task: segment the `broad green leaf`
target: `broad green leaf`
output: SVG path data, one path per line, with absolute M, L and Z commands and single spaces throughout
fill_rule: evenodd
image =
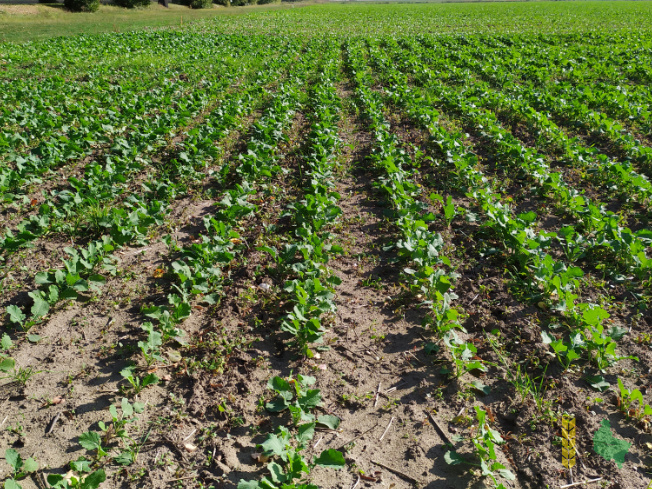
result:
M 63 476 L 59 474 L 48 474 L 47 479 L 47 483 L 51 486 L 55 486 L 64 480 Z
M 154 385 L 158 383 L 160 379 L 155 374 L 151 373 L 147 375 L 142 379 L 141 384 L 143 388 L 148 386 L 150 385 Z
M 9 305 L 11 306 L 7 306 L 6 311 L 9 316 L 9 320 L 14 323 L 19 325 L 23 323 L 26 318 L 26 316 L 18 306 L 14 305 Z M 2 347 L 6 350 L 7 348 Z M 4 342 L 4 335 L 3 340 Z
M 260 445 L 260 447 L 263 451 L 263 455 L 268 457 L 276 455 L 277 456 L 284 456 L 286 452 L 285 441 L 274 434 L 269 434 L 267 440 Z
M 603 392 L 607 390 L 611 387 L 609 383 L 605 380 L 603 376 L 599 375 L 587 377 L 585 379 L 591 386 L 593 388 L 600 392 Z
M 286 400 L 281 396 L 277 396 L 275 399 L 265 404 L 265 408 L 269 411 L 274 413 L 283 411 L 288 408 L 288 404 Z
M 22 486 L 20 485 L 12 478 L 13 479 L 7 479 L 4 483 L 4 489 L 22 489 Z
M 299 405 L 303 408 L 304 411 L 308 411 L 313 409 L 321 404 L 321 397 L 320 390 L 316 389 L 311 389 L 306 392 L 304 396 L 300 397 L 298 400 Z
M 121 407 L 123 414 L 125 418 L 131 417 L 133 414 L 133 408 L 131 404 L 129 402 L 127 398 L 122 398 L 121 403 Z
M 466 462 L 466 460 L 453 450 L 450 450 L 445 453 L 444 458 L 447 464 L 452 465 L 458 465 Z
M 322 452 L 319 457 L 314 460 L 314 464 L 324 467 L 328 467 L 336 469 L 340 469 L 346 465 L 345 459 L 340 451 L 333 449 L 329 449 Z
M 612 433 L 610 421 L 606 419 L 602 421 L 601 426 L 596 432 L 593 439 L 595 452 L 603 457 L 606 461 L 614 460 L 620 469 L 624 462 L 625 456 L 630 448 L 631 444 L 623 440 L 615 438 Z
M 15 360 L 9 357 L 4 357 L 0 356 L 0 371 L 5 372 L 9 372 L 14 369 L 15 365 Z
M 113 458 L 116 464 L 123 466 L 127 466 L 131 465 L 134 461 L 134 457 L 131 451 L 126 450 L 122 452 L 117 456 Z
M 24 461 L 23 472 L 28 473 L 34 472 L 39 469 L 38 468 L 38 463 L 34 459 L 30 457 Z
M 98 469 L 92 473 L 87 476 L 83 481 L 81 485 L 80 489 L 98 489 L 101 483 L 106 480 L 106 475 L 103 469 Z
M 124 378 L 127 379 L 131 377 L 132 378 L 134 374 L 135 368 L 135 366 L 128 366 L 130 367 L 126 367 L 120 371 L 120 375 Z
M 8 350 L 12 348 L 13 347 L 13 343 L 10 337 L 9 337 L 5 332 L 0 340 L 0 349 L 3 350 Z
M 38 285 L 47 285 L 52 283 L 53 282 L 49 279 L 49 275 L 48 272 L 40 272 L 35 275 L 35 283 Z
M 31 310 L 32 316 L 38 319 L 46 315 L 50 309 L 50 304 L 42 297 L 40 291 L 32 292 L 28 294 L 34 301 L 34 303 Z
M 296 438 L 301 444 L 305 444 L 306 442 L 310 440 L 314 437 L 315 428 L 315 424 L 314 422 L 308 423 L 297 426 L 297 433 Z
M 505 469 L 498 469 L 497 472 L 501 477 L 507 480 L 515 480 L 516 478 L 515 474 L 510 471 L 511 470 Z
M 23 464 L 22 459 L 20 455 L 16 450 L 12 449 L 7 449 L 5 452 L 5 459 L 8 464 L 16 471 L 20 470 Z
M 322 415 L 317 418 L 317 424 L 322 425 L 332 430 L 336 430 L 339 426 L 341 421 L 337 416 L 333 415 Z
M 70 461 L 70 467 L 75 471 L 81 473 L 91 472 L 91 461 L 86 459 L 82 456 L 75 461 Z
M 80 435 L 79 440 L 80 445 L 87 450 L 91 451 L 97 449 L 101 447 L 101 440 L 100 435 L 96 432 L 87 432 Z
M 31 309 L 31 313 L 34 318 L 39 318 L 43 317 L 48 314 L 50 306 L 49 306 L 48 302 L 41 297 L 40 294 L 31 292 L 28 294 L 34 299 L 34 303 Z
M 268 388 L 278 392 L 288 391 L 292 391 L 289 381 L 278 376 L 276 376 L 268 381 Z
M 27 337 L 28 341 L 31 343 L 38 343 L 41 339 L 40 335 L 36 334 L 29 334 Z
M 488 395 L 491 391 L 490 387 L 487 386 L 477 379 L 476 381 L 472 381 L 471 384 L 474 388 L 475 389 L 485 395 Z
M 248 481 L 240 480 L 237 486 L 237 489 L 263 489 L 259 482 L 254 480 L 250 481 Z
M 267 466 L 267 468 L 270 473 L 271 479 L 273 483 L 280 484 L 285 482 L 289 482 L 286 477 L 282 466 L 275 462 L 270 462 Z

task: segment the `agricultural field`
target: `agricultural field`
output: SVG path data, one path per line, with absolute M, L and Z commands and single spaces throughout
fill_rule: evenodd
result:
M 604 2 L 477 4 L 329 4 L 250 10 L 171 27 L 0 44 L 0 458 L 0 477 L 6 489 L 147 487 L 270 489 L 363 488 L 557 488 L 589 480 L 589 488 L 648 489 L 652 472 L 652 53 L 652 3 Z

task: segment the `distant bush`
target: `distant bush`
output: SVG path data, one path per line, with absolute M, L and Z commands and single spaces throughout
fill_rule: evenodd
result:
M 145 7 L 150 6 L 151 0 L 113 0 L 114 4 L 121 7 L 128 8 Z
M 258 5 L 276 3 L 281 3 L 281 0 L 230 0 L 232 6 L 238 6 L 253 5 L 260 4 Z M 299 0 L 291 0 L 294 1 L 301 1 Z M 285 1 L 287 0 L 282 0 Z
M 98 10 L 100 4 L 100 0 L 64 0 L 64 7 L 69 10 L 75 12 L 93 12 Z
M 186 0 L 185 4 L 194 9 L 198 9 L 211 8 L 213 3 L 213 0 Z
M 220 5 L 226 6 L 227 7 L 231 6 L 231 4 L 230 0 L 213 0 L 213 3 Z

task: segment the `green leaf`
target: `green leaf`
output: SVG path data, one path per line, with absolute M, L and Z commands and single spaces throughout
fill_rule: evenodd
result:
M 305 395 L 299 398 L 298 402 L 304 411 L 308 411 L 315 408 L 321 404 L 321 395 L 319 389 L 309 389 L 305 394 Z
M 59 474 L 49 474 L 47 477 L 47 483 L 51 486 L 55 487 L 58 484 L 64 480 L 63 476 Z
M 273 401 L 266 403 L 265 408 L 269 411 L 275 413 L 280 412 L 288 408 L 288 404 L 286 400 L 281 396 L 277 396 Z
M 5 372 L 9 372 L 14 369 L 15 365 L 15 360 L 9 357 L 2 358 L 0 355 L 0 371 Z
M 273 390 L 277 392 L 292 391 L 289 381 L 278 376 L 276 376 L 268 381 L 268 388 Z
M 288 455 L 288 462 L 286 465 L 286 472 L 288 480 L 291 481 L 296 478 L 300 478 L 304 472 L 309 475 L 310 469 L 303 458 L 301 454 L 294 451 L 291 451 Z
M 134 456 L 132 452 L 128 450 L 125 450 L 115 457 L 113 459 L 117 464 L 123 466 L 127 466 L 131 465 L 134 461 Z
M 580 358 L 580 356 L 576 351 L 575 349 L 569 349 L 566 355 L 566 357 L 569 363 L 579 358 Z
M 267 440 L 260 445 L 260 447 L 266 457 L 270 457 L 276 455 L 278 456 L 285 455 L 286 451 L 285 446 L 285 441 L 274 434 L 269 434 Z
M 4 489 L 22 489 L 22 486 L 17 483 L 14 479 L 7 479 L 4 483 Z
M 546 331 L 541 331 L 540 336 L 541 334 L 542 342 L 545 344 L 551 344 L 556 341 L 556 338 Z
M 101 440 L 100 435 L 96 432 L 87 432 L 80 435 L 79 440 L 80 445 L 87 450 L 91 450 L 90 451 L 98 449 L 101 447 Z
M 5 459 L 8 464 L 15 470 L 13 471 L 18 471 L 22 467 L 23 463 L 22 459 L 20 455 L 16 450 L 12 449 L 7 449 L 5 452 Z
M 515 474 L 513 474 L 510 470 L 506 469 L 498 469 L 497 472 L 501 477 L 507 480 L 515 480 L 516 478 Z
M 484 395 L 488 395 L 491 391 L 490 387 L 487 386 L 478 380 L 471 382 L 472 387 Z
M 99 469 L 94 472 L 88 475 L 84 480 L 81 485 L 80 489 L 98 489 L 101 483 L 106 480 L 106 475 L 103 469 Z
M 314 422 L 308 423 L 297 426 L 297 432 L 296 439 L 302 444 L 310 440 L 314 437 L 315 428 L 315 424 Z
M 281 465 L 275 462 L 271 462 L 267 465 L 267 469 L 269 470 L 272 482 L 277 484 L 282 483 L 287 481 L 287 478 L 285 474 Z
M 316 383 L 316 378 L 311 376 L 305 376 L 299 375 L 298 374 L 297 379 L 299 383 L 302 387 L 305 387 L 313 385 Z
M 34 472 L 39 469 L 38 468 L 38 462 L 34 460 L 34 459 L 30 457 L 24 461 L 23 472 L 28 473 Z
M 120 371 L 120 375 L 125 379 L 132 378 L 135 370 L 135 366 L 128 366 L 130 367 L 126 367 Z
M 341 452 L 337 450 L 333 449 L 329 449 L 322 452 L 319 457 L 314 460 L 314 465 L 315 465 L 337 469 L 344 467 L 346 463 L 344 458 Z
M 322 425 L 332 430 L 336 430 L 339 426 L 341 421 L 337 416 L 333 415 L 323 415 L 318 417 L 317 422 L 318 425 Z
M 31 343 L 38 343 L 41 339 L 40 335 L 36 334 L 29 334 L 27 337 L 28 341 Z
M 9 305 L 11 306 L 7 306 L 6 311 L 9 316 L 9 320 L 13 323 L 19 324 L 19 325 L 23 323 L 26 318 L 26 316 L 18 306 L 14 305 Z
M 237 489 L 262 489 L 262 487 L 259 483 L 259 482 L 254 480 L 250 481 L 248 481 L 240 480 L 237 486 Z
M 438 344 L 431 342 L 427 342 L 424 346 L 424 352 L 428 355 L 438 352 L 440 348 Z
M 592 376 L 584 378 L 591 386 L 593 388 L 600 392 L 603 392 L 607 390 L 611 387 L 609 383 L 605 381 L 604 377 L 600 375 Z
M 621 469 L 624 462 L 625 456 L 630 448 L 631 444 L 623 440 L 618 439 L 613 436 L 610 421 L 606 419 L 602 421 L 601 426 L 596 432 L 593 439 L 594 445 L 594 451 L 608 461 L 613 460 L 615 461 L 619 468 Z
M 458 465 L 466 462 L 466 460 L 453 450 L 450 450 L 445 453 L 444 458 L 447 464 L 452 465 Z
M 13 347 L 13 343 L 10 337 L 9 337 L 5 332 L 0 340 L 0 349 L 3 350 L 8 350 L 12 348 Z
M 40 296 L 40 294 L 33 292 L 28 293 L 34 299 L 34 303 L 31 309 L 31 313 L 34 318 L 39 318 L 43 317 L 48 314 L 50 308 L 49 303 Z
M 70 467 L 75 471 L 81 473 L 91 472 L 91 461 L 81 456 L 75 461 L 70 461 Z
M 44 285 L 51 284 L 52 282 L 49 277 L 50 277 L 49 273 L 47 272 L 40 272 L 35 275 L 35 283 L 38 285 Z
M 101 275 L 97 274 L 93 275 L 91 275 L 88 279 L 89 283 L 90 282 L 91 286 L 97 286 L 104 285 L 106 282 L 106 278 Z
M 123 413 L 123 417 L 127 418 L 132 416 L 133 414 L 133 408 L 131 404 L 129 402 L 127 398 L 122 398 L 121 403 L 121 408 Z
M 141 384 L 143 388 L 148 386 L 150 385 L 154 385 L 158 383 L 160 379 L 155 374 L 151 373 L 150 373 L 143 378 Z

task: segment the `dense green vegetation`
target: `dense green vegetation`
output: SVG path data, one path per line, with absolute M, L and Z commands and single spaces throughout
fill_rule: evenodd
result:
M 0 44 L 0 287 L 1 305 L 0 394 L 9 422 L 0 435 L 10 467 L 5 488 L 20 487 L 32 473 L 61 488 L 181 483 L 186 487 L 293 488 L 312 489 L 380 479 L 372 465 L 388 471 L 384 476 L 437 486 L 452 478 L 499 488 L 563 485 L 574 473 L 559 464 L 561 415 L 576 417 L 585 466 L 575 468 L 575 479 L 603 475 L 623 487 L 644 487 L 647 456 L 641 447 L 631 461 L 624 456 L 631 444 L 603 432 L 592 452 L 590 440 L 611 408 L 624 436 L 632 440 L 652 427 L 647 363 L 652 359 L 652 213 L 652 4 L 641 2 L 472 4 L 329 4 L 228 12 L 173 27 Z M 223 448 L 233 437 L 248 457 L 230 458 Z M 51 426 L 42 427 L 42 409 L 59 410 Z M 619 472 L 604 447 L 617 443 Z M 50 438 L 60 416 L 70 424 Z M 380 425 L 370 444 L 363 436 Z M 331 469 L 347 472 L 334 481 Z
M 596 2 L 501 2 L 473 3 L 419 3 L 406 6 L 400 3 L 372 4 L 366 2 L 314 5 L 292 2 L 241 8 L 189 9 L 172 3 L 169 10 L 154 4 L 144 10 L 127 11 L 114 7 L 102 6 L 98 13 L 72 15 L 53 7 L 39 6 L 37 13 L 17 14 L 5 13 L 0 8 L 0 41 L 25 41 L 61 35 L 86 34 L 104 32 L 125 32 L 131 29 L 170 26 L 185 29 L 183 24 L 193 20 L 209 18 L 207 29 L 239 34 L 244 29 L 255 33 L 277 35 L 281 32 L 310 36 L 326 33 L 340 36 L 392 34 L 398 32 L 403 34 L 472 33 L 494 34 L 499 33 L 563 33 L 595 31 L 648 31 L 652 24 L 649 2 L 642 1 Z

